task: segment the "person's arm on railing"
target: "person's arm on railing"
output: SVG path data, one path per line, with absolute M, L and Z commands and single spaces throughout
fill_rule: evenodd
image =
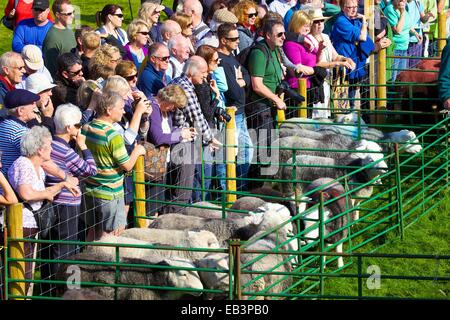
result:
M 51 186 L 46 188 L 42 191 L 38 191 L 34 189 L 31 185 L 25 184 L 19 185 L 18 190 L 18 194 L 21 199 L 26 202 L 33 201 L 39 201 L 46 200 L 53 201 L 54 196 L 58 194 L 64 187 L 71 192 L 75 196 L 79 196 L 80 194 L 79 190 L 74 185 L 69 182 L 64 181 Z
M 0 204 L 3 205 L 9 205 L 13 204 L 18 203 L 18 200 L 14 191 L 7 180 L 3 173 L 0 170 L 0 187 L 3 191 L 3 194 L 0 194 Z

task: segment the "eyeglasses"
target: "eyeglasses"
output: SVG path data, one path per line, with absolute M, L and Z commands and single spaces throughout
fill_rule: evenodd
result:
M 148 32 L 142 31 L 138 32 L 136 32 L 145 36 L 147 36 L 151 33 L 147 31 Z
M 80 129 L 82 126 L 82 124 L 80 123 L 76 123 L 78 124 L 73 124 L 73 125 L 76 129 Z
M 170 58 L 170 56 L 160 57 L 156 56 L 152 56 L 154 57 L 161 61 L 165 62 L 169 62 L 168 61 Z
M 160 14 L 161 11 L 155 11 L 154 10 L 153 15 Z
M 18 70 L 22 71 L 26 71 L 26 69 L 24 65 L 22 66 L 17 67 L 15 66 L 9 66 L 8 68 L 18 69 Z
M 231 41 L 234 42 L 240 39 L 238 38 L 240 37 L 226 37 L 226 39 Z
M 280 33 L 276 34 L 276 37 L 280 38 L 285 35 L 285 32 L 278 32 Z
M 61 15 L 66 16 L 70 16 L 74 14 L 74 11 L 66 13 L 60 12 L 58 13 Z
M 81 72 L 82 74 L 82 68 L 76 71 L 69 71 L 67 72 L 75 76 L 80 75 Z
M 253 18 L 257 16 L 257 13 L 249 13 L 246 15 L 250 18 Z
M 119 17 L 117 18 L 122 18 L 125 16 L 122 14 L 114 14 L 112 15 Z
M 312 24 L 317 24 L 322 23 L 326 20 L 316 20 L 312 22 L 314 23 Z
M 133 80 L 137 78 L 137 73 L 135 74 L 124 77 L 128 82 Z
M 219 57 L 216 59 L 212 59 L 212 62 L 214 62 L 218 64 L 221 60 Z

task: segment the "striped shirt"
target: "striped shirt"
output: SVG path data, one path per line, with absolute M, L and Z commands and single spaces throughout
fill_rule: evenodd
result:
M 176 84 L 181 86 L 185 92 L 187 96 L 188 100 L 186 107 L 182 109 L 176 109 L 174 120 L 174 126 L 179 128 L 188 127 L 194 127 L 201 132 L 203 138 L 203 142 L 207 143 L 213 139 L 213 135 L 210 129 L 209 125 L 204 116 L 202 112 L 201 107 L 196 94 L 194 85 L 188 79 L 184 73 L 179 77 L 174 79 L 170 84 Z
M 16 160 L 21 156 L 20 145 L 21 139 L 24 133 L 29 130 L 25 123 L 15 117 L 9 116 L 0 122 L 0 152 L 2 152 L 1 163 L 2 161 L 2 167 L 1 169 L 6 177 L 8 170 L 15 160 Z
M 52 146 L 51 158 L 58 167 L 68 174 L 70 174 L 76 177 L 97 175 L 97 170 L 95 161 L 90 150 L 87 149 L 82 151 L 83 155 L 82 159 L 70 146 L 64 139 L 57 137 L 53 137 Z M 75 206 L 81 204 L 81 196 L 75 197 L 70 191 L 65 188 L 63 188 L 60 193 L 56 195 L 53 201 L 54 203 Z M 48 186 L 54 185 L 62 181 L 61 179 L 47 174 L 47 178 L 46 182 Z
M 86 137 L 86 145 L 91 151 L 97 165 L 97 174 L 86 179 L 86 193 L 90 196 L 107 200 L 111 200 L 124 194 L 123 185 L 124 173 L 119 166 L 129 161 L 129 157 L 125 145 L 124 140 L 120 134 L 115 130 L 112 124 L 98 119 L 95 119 L 84 126 L 82 132 Z

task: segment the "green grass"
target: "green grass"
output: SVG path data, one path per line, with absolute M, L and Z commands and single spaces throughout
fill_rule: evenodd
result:
M 95 20 L 95 13 L 101 10 L 106 3 L 114 3 L 123 7 L 124 17 L 124 25 L 122 26 L 126 31 L 126 27 L 132 20 L 129 3 L 128 0 L 117 0 L 110 2 L 101 1 L 75 0 L 71 0 L 72 4 L 79 7 L 81 11 L 80 19 L 74 20 L 74 27 L 78 25 L 88 25 L 94 28 L 97 28 Z M 11 45 L 13 32 L 5 27 L 1 23 L 0 30 L 0 54 L 5 52 L 11 50 Z M 139 6 L 140 6 L 140 0 L 130 0 L 133 17 L 136 18 Z M 0 12 L 3 16 L 4 9 L 6 5 L 6 1 L 0 1 Z M 164 0 L 161 2 L 171 8 L 172 6 L 173 0 Z M 165 15 L 162 12 L 161 18 L 162 20 L 166 19 Z

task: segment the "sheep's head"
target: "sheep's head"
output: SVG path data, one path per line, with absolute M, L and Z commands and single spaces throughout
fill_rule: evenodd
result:
M 167 272 L 167 286 L 181 288 L 203 290 L 203 285 L 197 272 L 190 270 L 179 270 L 172 269 L 170 270 L 166 270 L 163 272 Z M 179 259 L 165 259 L 158 264 L 172 267 L 191 268 L 195 268 L 195 265 L 191 262 L 187 260 Z M 184 295 L 200 296 L 202 292 L 176 291 L 169 291 L 170 299 L 176 299 Z
M 270 229 L 275 228 L 291 218 L 289 210 L 284 206 L 280 204 L 276 203 L 267 203 L 262 207 L 260 207 L 260 210 L 264 211 L 264 215 L 258 229 L 261 231 L 264 230 L 266 231 Z M 282 227 L 283 233 L 287 234 L 293 232 L 293 228 L 292 223 L 287 223 Z
M 371 178 L 372 178 L 378 175 L 386 173 L 388 169 L 387 163 L 383 160 L 384 156 L 381 146 L 377 143 L 372 141 L 368 141 L 363 139 L 356 148 L 356 150 L 361 151 L 374 151 L 369 153 L 359 152 L 354 154 L 355 157 L 361 159 L 363 166 L 368 165 L 370 163 L 374 163 L 372 170 Z
M 404 151 L 408 153 L 414 154 L 418 153 L 423 149 L 422 146 L 419 141 L 416 137 L 416 135 L 413 131 L 407 130 L 402 130 L 400 131 L 401 133 L 403 132 L 405 136 L 406 141 L 408 141 L 409 142 L 405 148 Z
M 200 230 L 202 231 L 188 231 L 189 235 L 189 237 L 191 240 L 190 246 L 192 247 L 199 248 L 220 248 L 220 245 L 217 239 L 217 238 L 212 232 L 204 230 Z
M 350 113 L 337 116 L 336 121 L 336 123 L 353 124 L 357 124 L 358 122 L 358 115 L 356 112 L 352 112 Z M 361 125 L 365 124 L 365 122 L 361 117 L 359 121 L 360 121 Z
M 217 289 L 227 291 L 229 288 L 229 281 L 228 272 L 223 273 L 219 272 L 199 271 L 199 275 L 203 284 L 206 289 Z M 222 253 L 211 253 L 203 258 L 196 261 L 196 265 L 200 268 L 215 269 L 215 270 L 228 271 L 229 267 L 228 254 Z M 208 293 L 206 297 L 209 297 Z

